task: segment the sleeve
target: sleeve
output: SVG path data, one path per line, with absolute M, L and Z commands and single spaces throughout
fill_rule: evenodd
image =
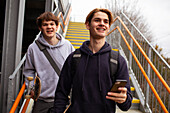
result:
M 119 57 L 118 64 L 118 69 L 117 78 L 120 79 L 126 79 L 127 81 L 126 87 L 127 89 L 127 98 L 125 102 L 121 104 L 117 103 L 118 107 L 123 111 L 127 111 L 131 106 L 132 102 L 132 97 L 131 93 L 130 86 L 129 74 L 127 64 L 124 58 L 120 55 Z
M 68 58 L 67 58 L 61 71 L 61 72 L 58 84 L 56 89 L 55 96 L 54 105 L 54 109 L 55 113 L 63 113 L 66 108 L 66 104 L 67 105 L 69 100 L 68 97 L 68 96 L 70 93 L 71 88 L 72 84 L 71 69 L 70 65 L 71 63 L 71 59 L 73 54 L 70 54 Z
M 35 78 L 35 69 L 34 65 L 33 56 L 30 48 L 28 48 L 28 50 L 26 54 L 26 61 L 25 62 L 23 74 L 24 74 L 25 78 L 26 88 L 28 86 L 28 82 L 27 77 L 31 77 Z M 33 81 L 32 80 L 31 85 L 33 85 Z

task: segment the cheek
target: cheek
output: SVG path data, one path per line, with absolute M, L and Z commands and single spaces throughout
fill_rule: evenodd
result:
M 46 27 L 41 27 L 41 31 L 45 31 Z

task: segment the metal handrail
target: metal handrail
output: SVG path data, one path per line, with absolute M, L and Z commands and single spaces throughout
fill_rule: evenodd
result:
M 23 94 L 24 94 L 25 88 L 26 87 L 25 82 L 24 83 L 16 99 L 16 100 L 13 105 L 9 113 L 14 113 L 19 103 L 20 99 L 21 99 Z
M 112 32 L 116 30 L 117 28 L 120 33 L 127 46 L 135 60 L 143 74 L 149 85 L 154 94 L 162 108 L 165 113 L 168 113 L 168 111 L 162 101 L 155 89 L 148 77 L 146 73 L 143 68 L 138 59 L 131 48 L 128 42 L 122 32 L 118 26 L 116 27 L 110 32 L 109 33 L 108 35 Z M 139 43 L 138 45 L 140 46 Z
M 121 11 L 122 14 L 130 23 L 137 31 L 149 45 L 160 58 L 169 69 L 170 69 L 170 66 L 165 60 L 158 52 L 146 38 L 140 31 L 133 23 L 125 14 Z
M 9 77 L 10 80 L 14 79 L 17 73 L 21 67 L 24 63 L 26 58 L 26 54 L 25 54 L 22 59 L 19 63 L 15 70 L 14 71 Z
M 67 26 L 67 25 L 69 21 L 70 16 L 72 8 L 70 6 L 69 12 L 68 12 L 66 20 L 64 22 L 64 18 L 62 12 L 59 13 L 57 17 L 59 18 L 60 16 L 62 20 L 64 25 Z M 65 33 L 66 32 L 66 28 L 65 26 L 65 30 L 62 24 L 61 25 L 61 21 L 59 24 L 61 27 L 63 32 Z
M 11 108 L 10 113 L 14 113 L 19 103 L 21 98 L 24 93 L 25 87 L 25 82 L 24 82 L 20 91 L 12 107 Z M 20 62 L 17 67 L 12 74 L 12 75 L 9 76 L 9 80 L 10 80 L 14 79 L 17 73 L 21 67 L 24 63 L 26 58 L 26 53 Z M 65 26 L 69 25 L 68 24 L 68 23 L 70 16 L 71 10 L 71 6 L 70 8 L 65 21 L 64 20 L 62 13 L 60 12 L 57 17 L 59 17 L 57 18 L 61 17 Z M 62 25 L 60 21 L 60 24 L 58 25 L 62 26 L 63 33 L 64 32 L 66 31 L 64 30 Z M 40 31 L 39 34 L 37 36 L 41 35 L 40 34 Z
M 160 80 L 169 93 L 170 95 L 170 88 L 163 78 L 162 77 L 160 73 L 159 72 L 155 67 L 146 54 L 136 40 L 130 32 L 126 25 L 124 23 L 118 15 L 114 20 L 113 22 L 114 22 L 118 19 L 126 30 L 137 46 L 143 55 L 146 59 L 147 61 L 150 65 Z M 114 31 L 114 29 L 108 33 L 108 35 L 112 32 Z

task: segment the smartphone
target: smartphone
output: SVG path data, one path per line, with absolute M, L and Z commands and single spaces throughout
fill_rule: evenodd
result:
M 120 87 L 125 87 L 126 83 L 127 85 L 127 80 L 116 80 L 115 84 L 112 86 L 111 91 L 112 92 L 120 93 L 121 92 L 117 89 Z

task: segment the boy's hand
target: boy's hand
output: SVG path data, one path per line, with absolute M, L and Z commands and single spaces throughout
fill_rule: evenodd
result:
M 30 92 L 31 98 L 35 99 L 34 98 L 34 91 L 32 89 Z
M 118 90 L 122 92 L 119 93 L 111 92 L 106 93 L 108 94 L 106 97 L 106 98 L 114 101 L 118 103 L 124 103 L 126 101 L 127 95 L 127 88 L 125 87 L 119 87 Z

